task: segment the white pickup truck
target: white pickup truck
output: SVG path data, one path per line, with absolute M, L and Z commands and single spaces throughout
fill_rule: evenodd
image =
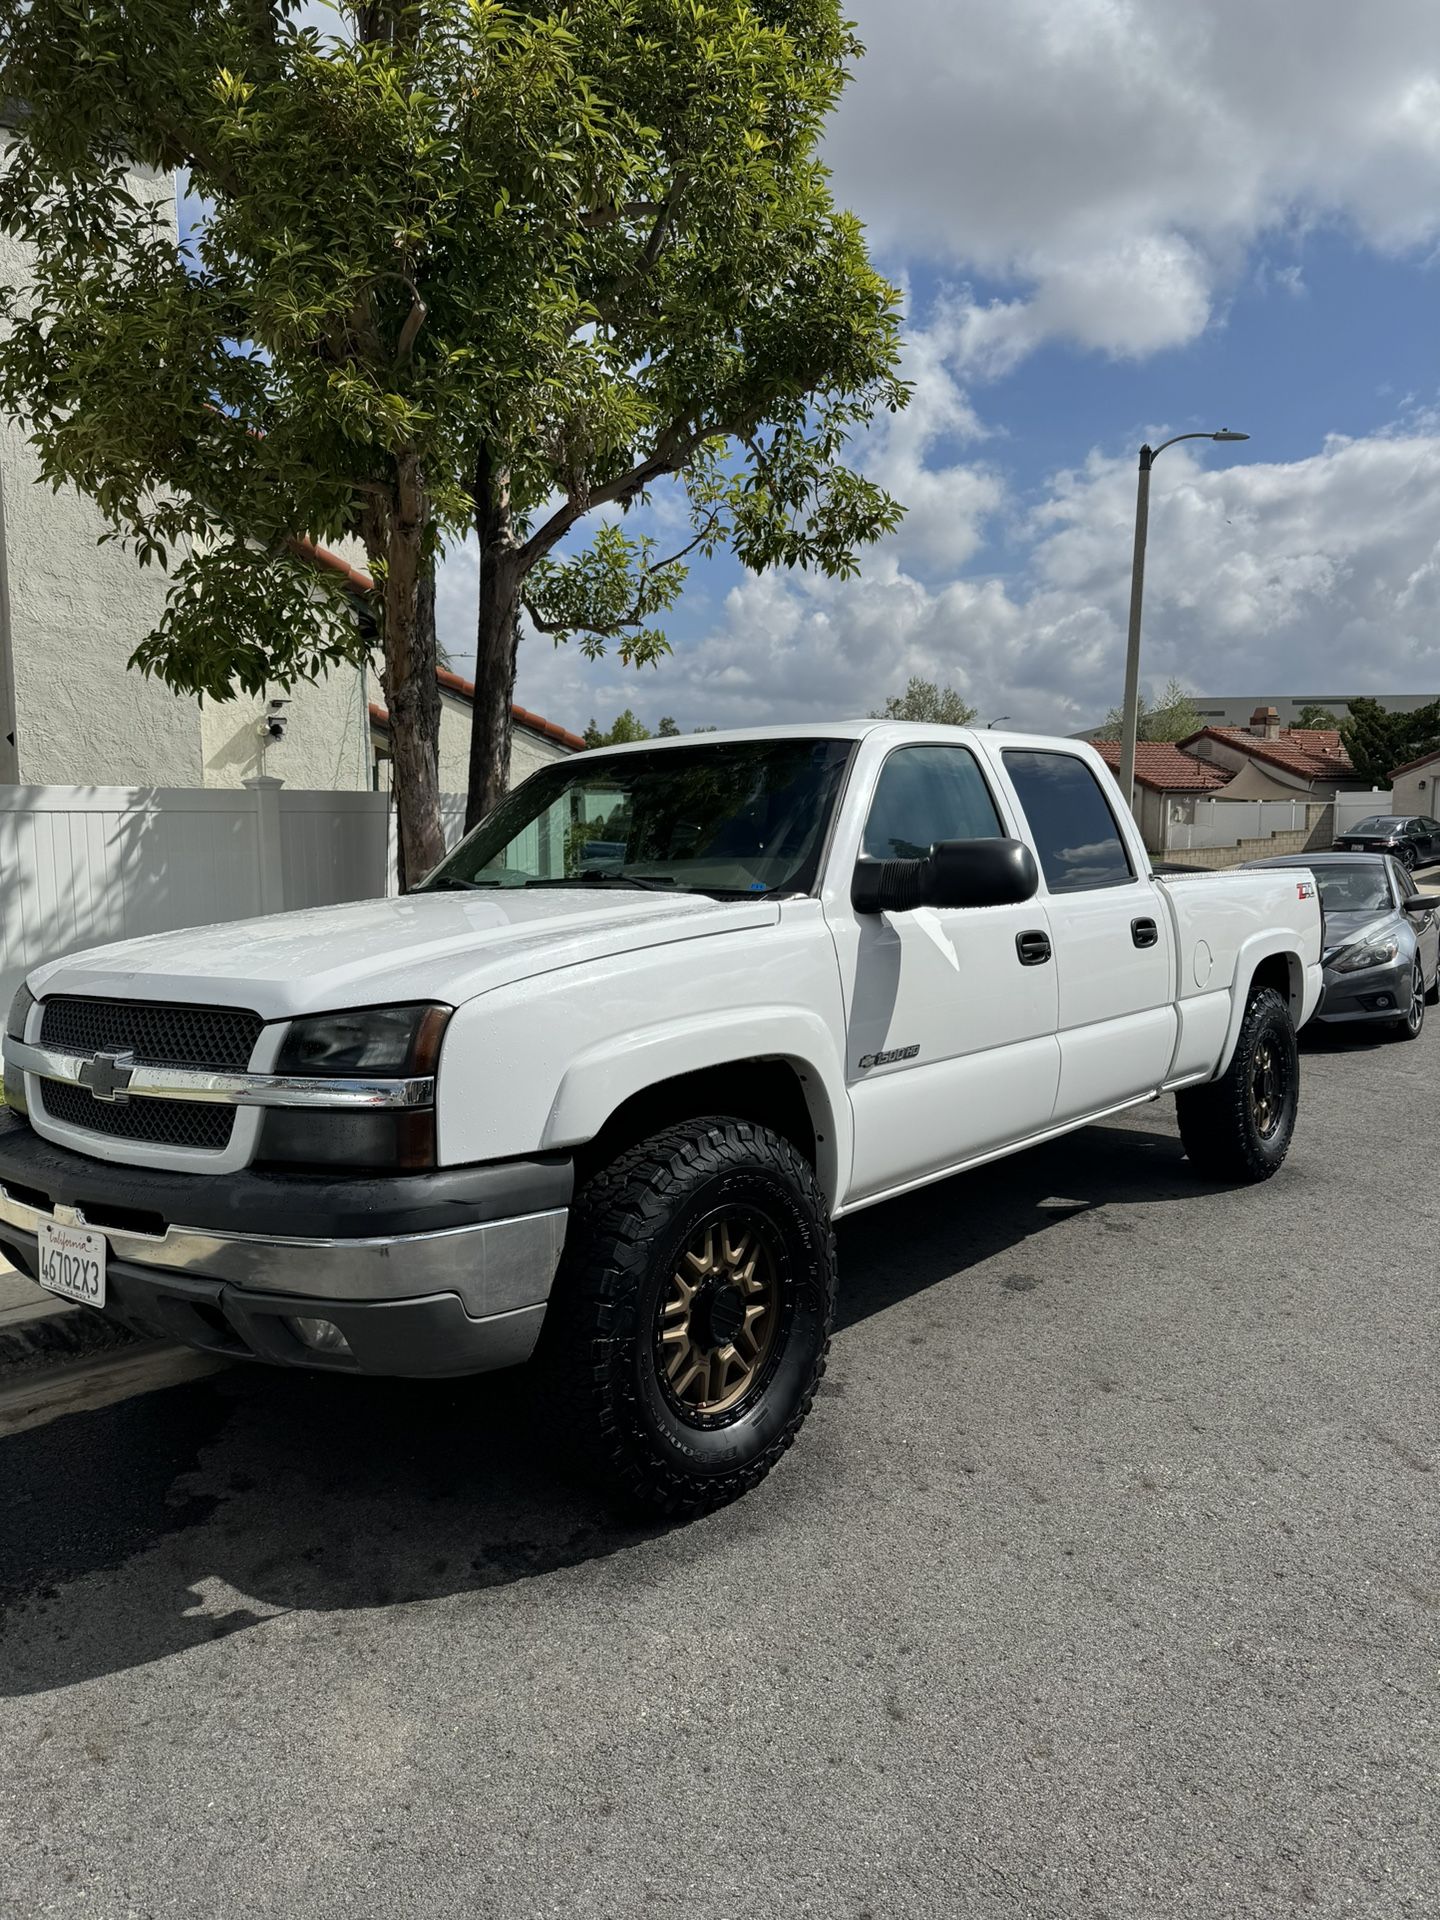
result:
M 33 971 L 8 1013 L 0 1145 L 0 1247 L 27 1274 L 140 1330 L 239 1358 L 378 1374 L 455 1376 L 536 1358 L 582 1453 L 626 1496 L 671 1512 L 713 1506 L 756 1483 L 796 1436 L 825 1364 L 837 1288 L 832 1220 L 1173 1090 L 1188 1158 L 1207 1178 L 1262 1181 L 1281 1165 L 1296 1121 L 1299 1029 L 1319 1001 L 1321 918 L 1313 879 L 1296 869 L 1157 877 L 1103 761 L 1076 741 L 865 721 L 720 733 L 588 753 L 536 772 L 408 895 L 146 938 L 67 957 Z

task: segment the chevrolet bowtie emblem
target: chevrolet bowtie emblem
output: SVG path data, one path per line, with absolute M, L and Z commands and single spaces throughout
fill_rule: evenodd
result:
M 108 1103 L 124 1103 L 128 1101 L 127 1089 L 131 1080 L 134 1064 L 133 1052 L 100 1053 L 82 1065 L 79 1076 L 81 1085 L 85 1086 L 96 1100 Z

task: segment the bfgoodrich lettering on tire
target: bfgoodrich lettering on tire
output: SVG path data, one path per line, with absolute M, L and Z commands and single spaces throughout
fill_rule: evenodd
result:
M 721 1116 L 686 1123 L 641 1143 L 592 1179 L 575 1201 L 566 1251 L 546 1325 L 552 1383 L 584 1463 L 630 1503 L 670 1514 L 698 1512 L 723 1504 L 757 1484 L 794 1441 L 823 1373 L 835 1306 L 835 1257 L 828 1213 L 810 1165 L 788 1142 L 758 1124 Z
M 1256 1182 L 1270 1178 L 1285 1160 L 1293 1133 L 1298 1105 L 1299 1065 L 1296 1038 L 1286 1001 L 1271 987 L 1254 991 L 1247 1006 L 1233 1058 L 1223 1075 L 1214 1081 L 1176 1094 L 1180 1137 L 1196 1173 L 1217 1180 Z

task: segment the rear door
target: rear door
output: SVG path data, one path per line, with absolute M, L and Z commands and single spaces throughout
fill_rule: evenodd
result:
M 848 897 L 856 857 L 913 860 L 939 841 L 1010 835 L 1012 829 L 976 756 L 966 745 L 917 743 L 897 746 L 883 758 L 864 806 L 862 831 L 836 847 L 836 887 L 826 892 L 826 909 L 839 959 L 847 1016 L 847 1072 L 854 1122 L 853 1199 L 886 1192 L 1044 1129 L 1051 1120 L 1059 1078 L 1056 984 L 1044 900 L 1004 907 L 856 914 Z
M 1102 783 L 1084 757 L 1049 747 L 1004 749 L 1002 762 L 1028 824 L 1042 873 L 1056 969 L 1060 1071 L 1055 1120 L 1068 1120 L 1112 1106 L 1158 1086 L 1168 1074 L 1176 1042 L 1175 961 L 1170 916 L 1147 873 L 1138 868 Z

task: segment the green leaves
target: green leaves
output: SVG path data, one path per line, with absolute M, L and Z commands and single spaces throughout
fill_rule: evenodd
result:
M 901 407 L 897 294 L 872 269 L 858 222 L 834 206 L 817 143 L 859 48 L 836 0 L 434 0 L 343 6 L 344 31 L 301 24 L 293 0 L 0 1 L 0 93 L 25 99 L 29 113 L 0 177 L 0 225 L 32 250 L 28 299 L 0 300 L 0 401 L 27 420 L 48 478 L 86 490 L 139 555 L 180 568 L 169 612 L 137 656 L 143 669 L 209 694 L 308 672 L 340 657 L 334 608 L 302 591 L 286 542 L 359 533 L 377 573 L 406 542 L 428 563 L 481 519 L 493 544 L 481 591 L 522 597 L 544 632 L 642 664 L 667 650 L 658 620 L 683 590 L 687 554 L 728 543 L 746 567 L 799 566 L 846 578 L 902 509 L 850 464 L 850 440 L 879 411 Z M 577 555 L 568 537 L 596 507 L 629 508 L 674 474 L 689 492 L 690 537 L 668 555 L 609 519 Z M 187 250 L 178 246 L 161 175 L 135 170 L 185 168 L 200 216 Z

